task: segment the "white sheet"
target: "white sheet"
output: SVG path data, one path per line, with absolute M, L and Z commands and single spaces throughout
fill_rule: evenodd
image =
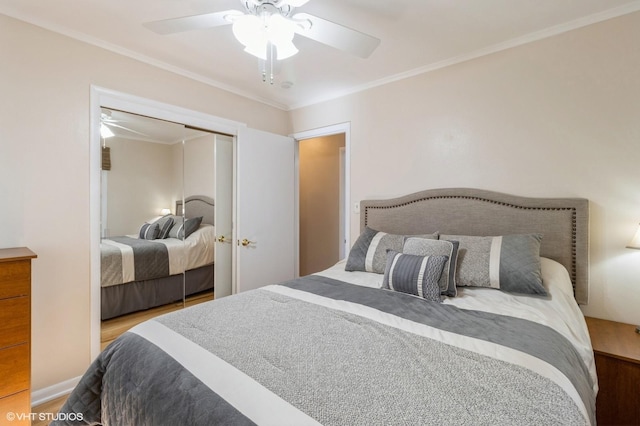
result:
M 551 327 L 565 337 L 575 346 L 588 368 L 594 384 L 594 393 L 598 389 L 594 357 L 590 338 L 584 317 L 573 296 L 573 290 L 569 275 L 565 268 L 559 263 L 547 258 L 541 258 L 543 284 L 549 293 L 549 297 L 519 295 L 489 288 L 458 287 L 458 296 L 451 298 L 444 298 L 443 303 L 453 305 L 463 309 L 476 310 L 510 316 L 533 321 Z M 344 270 L 346 260 L 342 260 L 332 267 L 316 274 L 366 287 L 378 288 L 382 287 L 383 275 L 365 272 L 348 272 Z

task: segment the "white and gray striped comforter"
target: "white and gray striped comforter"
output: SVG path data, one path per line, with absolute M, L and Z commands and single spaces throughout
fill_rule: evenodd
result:
M 143 323 L 113 342 L 93 363 L 61 411 L 82 413 L 85 423 L 115 425 L 231 425 L 254 424 L 277 425 L 424 425 L 431 424 L 480 425 L 594 425 L 595 396 L 589 370 L 575 347 L 555 330 L 531 321 L 425 301 L 405 294 L 353 285 L 322 276 L 310 276 L 210 302 Z

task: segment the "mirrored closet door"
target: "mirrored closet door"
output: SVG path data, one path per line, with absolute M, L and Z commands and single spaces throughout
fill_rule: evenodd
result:
M 183 125 L 115 110 L 103 108 L 101 124 L 102 163 L 101 188 L 101 319 L 106 319 L 167 304 L 184 303 L 186 297 L 209 294 L 212 299 L 213 285 L 215 237 L 214 216 L 216 175 L 215 166 L 215 134 L 187 127 Z

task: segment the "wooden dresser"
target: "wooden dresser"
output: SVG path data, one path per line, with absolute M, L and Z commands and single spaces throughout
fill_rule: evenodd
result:
M 30 394 L 30 377 L 31 315 L 31 259 L 36 258 L 35 254 L 27 248 L 16 248 L 0 249 L 0 423 L 6 421 L 12 413 L 28 416 L 31 411 Z M 28 417 L 21 421 L 14 419 L 10 425 L 30 424 Z
M 596 408 L 597 421 L 599 426 L 610 425 L 640 425 L 640 334 L 635 332 L 635 326 L 616 322 L 586 317 L 586 321 L 588 326 L 594 351 L 599 387 Z

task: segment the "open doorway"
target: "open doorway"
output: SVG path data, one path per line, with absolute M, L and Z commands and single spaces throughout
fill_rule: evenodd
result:
M 343 123 L 294 135 L 298 143 L 298 213 L 299 235 L 299 275 L 302 276 L 314 273 L 330 267 L 345 256 L 349 242 L 349 218 L 348 213 L 349 183 L 349 123 Z

